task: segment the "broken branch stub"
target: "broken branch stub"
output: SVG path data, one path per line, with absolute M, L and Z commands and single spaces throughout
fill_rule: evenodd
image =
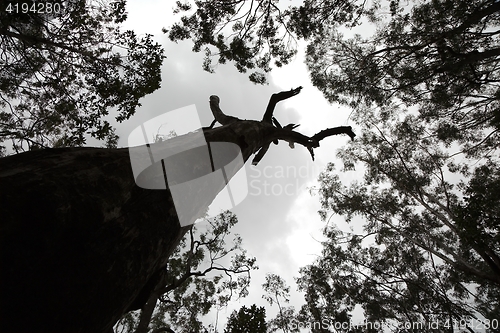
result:
M 239 118 L 231 116 L 227 116 L 220 108 L 219 103 L 220 105 L 220 99 L 217 95 L 213 95 L 211 96 L 210 97 L 210 107 L 214 116 L 215 120 L 221 124 L 222 125 L 227 125 L 240 120 Z

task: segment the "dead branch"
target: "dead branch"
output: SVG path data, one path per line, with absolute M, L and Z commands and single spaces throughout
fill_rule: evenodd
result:
M 339 127 L 331 128 L 324 130 L 321 131 L 314 135 L 311 139 L 318 142 L 323 139 L 329 136 L 341 134 L 346 134 L 350 136 L 351 140 L 355 140 L 354 139 L 356 135 L 352 130 L 352 126 L 341 126 Z
M 313 149 L 319 147 L 319 142 L 325 138 L 333 135 L 346 134 L 354 141 L 355 134 L 350 126 L 343 126 L 325 129 L 310 137 L 293 130 L 300 125 L 294 124 L 289 124 L 283 127 L 273 115 L 275 107 L 278 102 L 294 96 L 300 93 L 302 86 L 294 89 L 273 94 L 270 99 L 262 120 L 259 122 L 248 120 L 244 120 L 234 117 L 225 115 L 219 107 L 220 98 L 214 95 L 210 96 L 210 105 L 216 121 L 220 122 L 223 126 L 237 122 L 244 123 L 252 123 L 252 127 L 260 129 L 252 134 L 261 138 L 252 138 L 254 143 L 252 152 L 257 152 L 252 162 L 252 165 L 257 165 L 268 151 L 271 142 L 278 144 L 279 140 L 287 141 L 293 150 L 294 144 L 297 143 L 307 148 L 310 153 L 314 161 L 314 153 Z M 213 122 L 209 128 L 213 128 Z M 246 143 L 250 142 L 247 137 Z
M 262 121 L 267 123 L 271 123 L 272 122 L 273 114 L 276 104 L 280 101 L 287 99 L 296 95 L 300 93 L 302 86 L 299 87 L 294 89 L 292 89 L 289 91 L 285 91 L 278 93 L 272 95 L 269 102 L 263 117 Z
M 214 116 L 215 120 L 216 121 L 220 123 L 222 125 L 227 125 L 240 120 L 239 118 L 225 115 L 219 106 L 220 100 L 219 96 L 213 95 L 211 96 L 210 97 L 210 107 Z
M 288 129 L 276 129 L 273 139 L 277 139 L 287 141 L 290 143 L 297 143 L 302 145 L 307 148 L 310 153 L 313 160 L 314 160 L 314 155 L 313 148 L 319 147 L 319 141 L 325 138 L 333 135 L 346 134 L 350 136 L 353 141 L 355 136 L 351 126 L 339 126 L 341 127 L 330 128 L 319 132 L 311 137 L 306 136 L 298 132 Z

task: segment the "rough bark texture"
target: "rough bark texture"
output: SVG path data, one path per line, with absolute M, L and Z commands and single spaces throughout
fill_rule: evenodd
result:
M 0 332 L 86 332 L 90 333 L 111 332 L 113 326 L 122 315 L 130 310 L 142 308 L 161 285 L 167 259 L 188 229 L 180 226 L 169 190 L 149 190 L 138 187 L 134 181 L 128 149 L 62 148 L 28 152 L 0 159 Z M 268 107 L 266 121 L 241 120 L 223 114 L 219 107 L 219 99 L 211 98 L 211 105 L 215 119 L 224 126 L 204 129 L 206 142 L 232 142 L 240 147 L 245 162 L 254 153 L 278 139 L 302 144 L 312 152 L 321 138 L 308 137 L 291 130 L 276 128 L 267 120 L 273 113 Z M 214 198 L 192 209 L 193 219 L 201 215 Z M 277 101 L 296 95 L 296 91 L 272 98 L 273 108 Z M 200 161 L 181 166 L 183 171 L 190 168 L 196 173 Z M 350 128 L 345 127 L 330 134 L 353 134 Z M 190 138 L 188 134 L 173 139 L 177 145 Z M 171 140 L 156 145 L 172 144 Z M 221 182 L 218 191 L 226 185 Z

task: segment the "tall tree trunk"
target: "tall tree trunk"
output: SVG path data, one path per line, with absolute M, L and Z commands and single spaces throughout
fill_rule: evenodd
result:
M 92 333 L 111 332 L 113 326 L 124 313 L 144 306 L 161 279 L 169 256 L 178 244 L 189 227 L 180 225 L 175 205 L 169 188 L 161 190 L 144 189 L 136 185 L 128 149 L 62 148 L 28 152 L 0 159 L 0 332 L 87 332 Z M 277 128 L 267 121 L 240 120 L 229 116 L 222 117 L 218 99 L 210 98 L 214 118 L 224 126 L 204 129 L 205 140 L 209 143 L 228 142 L 239 146 L 244 161 L 261 148 L 279 139 L 302 144 L 311 152 L 327 134 L 323 132 L 310 138 L 294 131 Z M 226 186 L 226 180 L 215 184 L 207 184 L 214 194 L 201 200 L 195 195 L 185 194 L 184 202 L 194 202 L 183 218 L 192 222 L 203 214 L 218 192 Z M 196 148 L 185 153 L 178 167 L 182 174 L 195 175 L 213 161 L 201 159 Z M 169 145 L 189 145 L 192 133 L 153 145 L 156 150 L 168 152 Z M 148 170 L 158 170 L 153 165 L 139 176 L 144 180 L 167 177 Z M 298 94 L 297 89 L 290 91 L 271 99 L 272 103 Z M 344 133 L 354 137 L 350 127 L 343 127 L 327 135 Z M 229 178 L 238 170 L 230 170 Z M 193 188 L 194 193 L 204 188 Z
M 0 332 L 107 332 L 125 312 L 142 307 L 155 287 L 169 256 L 182 238 L 189 226 L 181 227 L 169 189 L 163 190 L 142 189 L 135 183 L 128 149 L 62 148 L 28 152 L 0 159 L 0 266 Z M 222 141 L 229 142 L 238 141 L 238 128 L 232 130 L 219 127 L 206 132 L 206 142 Z M 193 221 L 205 212 L 213 197 L 191 211 Z M 178 143 L 190 138 L 186 135 L 175 138 Z M 214 192 L 218 192 L 226 185 L 222 182 Z M 242 150 L 246 158 L 250 155 L 247 148 Z M 193 163 L 191 167 L 195 169 L 200 166 Z M 168 145 L 168 141 L 156 145 Z
M 146 190 L 135 185 L 127 149 L 64 148 L 35 151 L 0 159 L 0 216 L 1 221 L 0 242 L 0 332 L 109 332 L 116 321 L 129 309 L 142 307 L 142 299 L 147 298 L 149 287 L 186 230 L 179 225 L 169 190 Z

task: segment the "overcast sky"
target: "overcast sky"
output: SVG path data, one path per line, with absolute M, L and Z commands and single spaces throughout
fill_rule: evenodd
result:
M 195 104 L 203 126 L 208 126 L 213 119 L 208 102 L 210 95 L 217 95 L 221 98 L 220 107 L 226 114 L 245 119 L 261 119 L 271 94 L 300 86 L 304 87 L 300 94 L 278 104 L 274 114 L 281 124 L 295 123 L 301 125 L 297 130 L 306 135 L 312 135 L 325 128 L 352 124 L 348 122 L 349 111 L 338 106 L 328 104 L 318 90 L 311 85 L 301 53 L 296 57 L 292 64 L 272 71 L 269 85 L 261 86 L 252 84 L 245 75 L 238 72 L 232 64 L 220 65 L 212 75 L 201 69 L 203 55 L 191 52 L 192 42 L 173 43 L 161 32 L 161 28 L 169 26 L 173 21 L 171 10 L 173 2 L 161 0 L 129 0 L 127 26 L 140 34 L 151 33 L 163 45 L 167 57 L 162 68 L 162 88 L 141 101 L 142 106 L 134 117 L 118 126 L 117 131 L 121 138 L 118 146 L 127 146 L 127 137 L 133 129 L 149 119 L 168 111 Z M 335 154 L 338 147 L 348 144 L 351 138 L 343 135 L 327 138 L 321 142 L 321 147 L 315 150 L 316 160 L 312 161 L 307 150 L 298 144 L 292 151 L 286 142 L 281 142 L 278 146 L 272 145 L 257 167 L 252 166 L 250 161 L 245 165 L 249 192 L 247 198 L 232 211 L 238 215 L 239 222 L 235 229 L 243 238 L 243 245 L 251 256 L 255 256 L 260 269 L 252 273 L 250 296 L 234 304 L 228 310 L 219 312 L 219 331 L 223 330 L 226 319 L 233 309 L 238 309 L 243 305 L 266 306 L 268 320 L 276 313 L 261 297 L 263 293 L 261 287 L 266 273 L 277 273 L 290 285 L 292 294 L 291 303 L 298 309 L 303 302 L 303 297 L 297 292 L 294 277 L 298 277 L 299 268 L 312 262 L 322 249 L 319 242 L 322 238 L 321 229 L 324 225 L 317 212 L 320 208 L 318 196 L 310 196 L 308 188 L 318 185 L 316 179 L 328 162 L 336 162 Z M 334 217 L 330 223 L 344 224 L 342 218 Z

